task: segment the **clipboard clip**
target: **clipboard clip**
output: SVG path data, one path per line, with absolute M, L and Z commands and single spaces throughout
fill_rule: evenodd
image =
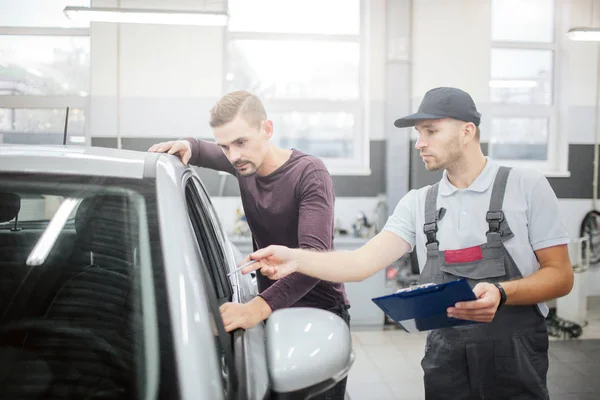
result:
M 436 291 L 439 291 L 443 289 L 443 287 L 434 283 L 425 283 L 427 284 L 418 285 L 398 290 L 395 294 L 401 297 L 410 297 L 417 296 Z

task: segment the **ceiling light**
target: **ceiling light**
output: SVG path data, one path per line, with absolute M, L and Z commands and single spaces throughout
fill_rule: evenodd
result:
M 63 12 L 69 19 L 78 21 L 93 22 L 134 23 L 175 25 L 226 26 L 229 16 L 224 12 L 207 12 L 185 11 L 161 10 L 138 9 L 116 8 L 80 7 L 66 6 Z
M 570 40 L 577 41 L 600 41 L 600 28 L 593 28 L 579 27 L 577 28 L 573 28 L 568 31 L 567 35 Z

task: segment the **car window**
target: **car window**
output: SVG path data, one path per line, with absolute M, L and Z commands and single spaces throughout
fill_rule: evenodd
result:
M 195 176 L 191 176 L 191 180 L 198 191 L 200 197 L 205 205 L 206 209 L 210 215 L 213 225 L 215 230 L 219 236 L 224 237 L 222 228 L 211 199 L 202 183 Z
M 244 257 L 240 259 L 236 259 L 236 255 L 231 244 L 227 241 L 227 237 L 221 226 L 221 223 L 210 198 L 204 186 L 197 177 L 193 176 L 191 179 L 198 190 L 198 192 L 210 215 L 213 226 L 216 234 L 219 238 L 218 245 L 219 245 L 224 256 L 224 263 L 225 273 L 229 272 L 232 268 L 235 269 L 240 262 L 243 261 Z M 227 266 L 231 267 L 227 268 Z
M 64 200 L 64 196 L 54 195 L 43 195 L 28 193 L 22 193 L 20 196 L 20 209 L 18 215 L 13 218 L 9 221 L 0 221 L 0 229 L 17 229 L 24 226 L 31 227 L 38 225 L 43 227 L 50 221 L 52 217 L 58 210 L 61 204 Z M 75 206 L 66 223 L 73 223 L 77 209 Z
M 204 281 L 209 283 L 205 289 L 215 340 L 215 345 L 219 362 L 225 398 L 235 398 L 235 391 L 238 386 L 234 355 L 233 334 L 225 332 L 219 309 L 220 305 L 227 301 L 231 301 L 232 295 L 232 289 L 229 281 L 226 276 L 226 266 L 225 255 L 222 243 L 223 239 L 210 213 L 212 205 L 200 195 L 201 185 L 197 186 L 193 179 L 189 177 L 185 187 L 185 192 L 189 215 L 199 247 L 202 260 L 206 263 L 206 268 L 201 268 L 201 272 L 204 276 Z
M 213 332 L 215 340 L 214 343 L 220 368 L 219 372 L 221 376 L 225 399 L 232 399 L 236 398 L 236 389 L 239 387 L 234 354 L 233 335 L 225 331 L 219 308 L 219 302 L 213 287 L 214 286 L 206 284 L 205 290 L 208 306 L 208 312 L 210 316 Z M 204 280 L 207 281 L 207 272 L 204 270 Z
M 206 268 L 220 304 L 231 301 L 232 297 L 232 289 L 230 281 L 227 278 L 227 264 L 223 244 L 223 238 L 216 229 L 216 227 L 210 215 L 210 209 L 200 196 L 198 188 L 194 183 L 192 179 L 188 179 L 185 188 L 185 193 L 188 211 L 198 244 L 200 248 L 202 256 L 206 261 Z
M 146 370 L 158 368 L 158 357 L 145 355 L 145 349 L 154 348 L 158 354 L 158 341 L 150 344 L 147 340 L 142 284 L 140 276 L 140 252 L 151 248 L 146 235 L 140 235 L 140 226 L 149 226 L 143 211 L 144 198 L 138 192 L 104 181 L 101 187 L 79 180 L 50 180 L 6 179 L 0 178 L 0 222 L 9 223 L 12 229 L 0 229 L 0 348 L 6 368 L 0 381 L 0 398 L 23 398 L 40 399 L 49 397 L 82 398 L 98 396 L 119 399 L 142 399 L 147 393 Z M 38 221 L 34 226 L 26 221 Z

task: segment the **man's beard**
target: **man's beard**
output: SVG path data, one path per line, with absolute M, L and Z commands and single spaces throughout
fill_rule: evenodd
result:
M 233 165 L 236 170 L 240 175 L 245 176 L 249 176 L 254 175 L 257 171 L 255 164 L 249 161 L 243 161 L 241 162 L 237 162 Z M 246 166 L 243 170 L 239 169 L 240 165 L 244 165 Z
M 439 162 L 437 156 L 432 156 L 433 163 L 425 164 L 427 171 L 435 171 L 451 169 L 455 165 L 459 164 L 462 158 L 462 153 L 460 149 L 458 138 L 457 137 L 456 141 L 450 144 L 445 160 Z

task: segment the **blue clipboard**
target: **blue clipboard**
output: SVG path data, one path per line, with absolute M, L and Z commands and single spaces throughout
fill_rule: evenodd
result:
M 451 318 L 447 317 L 447 308 L 454 306 L 456 302 L 476 300 L 476 296 L 465 278 L 440 284 L 425 284 L 403 289 L 393 294 L 371 299 L 379 307 L 393 320 L 407 332 L 418 332 L 455 326 L 473 324 L 478 322 Z

